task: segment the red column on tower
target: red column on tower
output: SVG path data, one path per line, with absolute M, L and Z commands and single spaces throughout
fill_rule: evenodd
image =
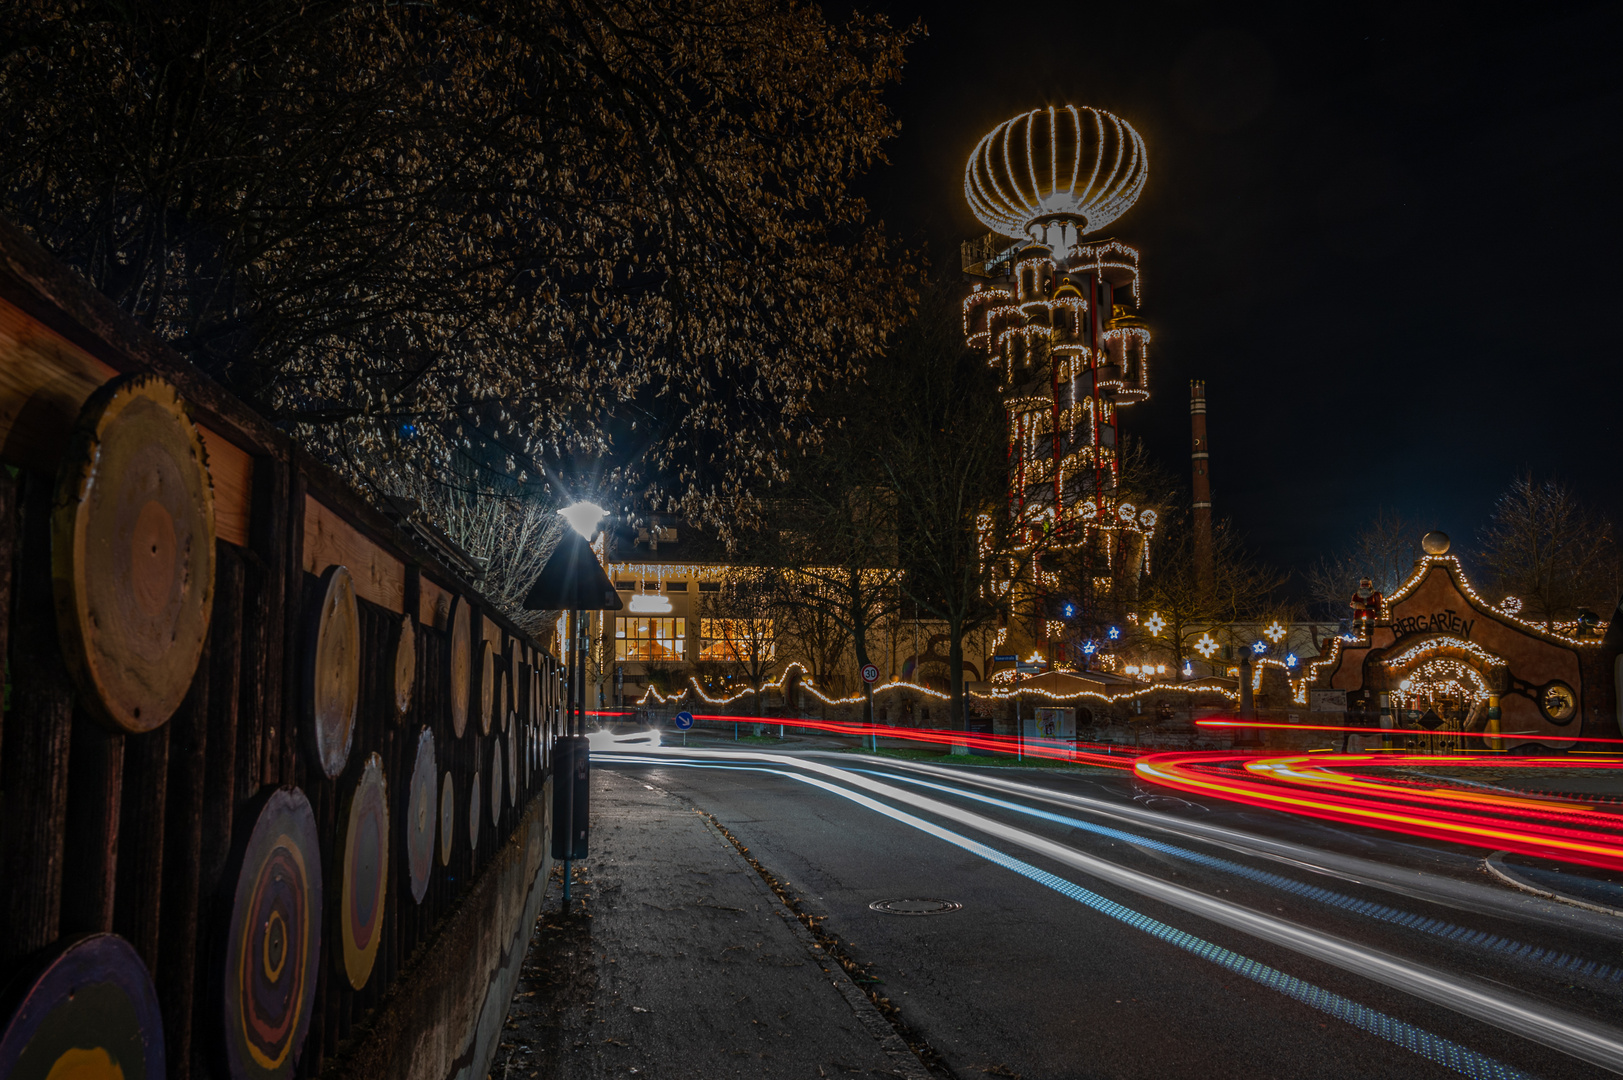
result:
M 1213 564 L 1211 501 L 1206 415 L 1206 402 L 1203 381 L 1191 381 L 1192 482 L 1193 497 L 1192 508 L 1192 519 L 1197 577 L 1203 588 L 1212 588 L 1214 579 Z

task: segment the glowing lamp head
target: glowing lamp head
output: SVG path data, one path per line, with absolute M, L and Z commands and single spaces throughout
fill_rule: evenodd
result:
M 1016 239 L 1039 238 L 1050 224 L 1073 228 L 1076 236 L 1101 230 L 1125 213 L 1138 198 L 1147 177 L 1147 153 L 1141 136 L 1125 121 L 1104 110 L 1066 105 L 1033 110 L 999 124 L 979 142 L 965 169 L 965 194 L 974 215 L 993 232 Z
M 594 503 L 582 501 L 560 510 L 560 515 L 564 517 L 568 523 L 582 538 L 590 540 L 596 531 L 598 522 L 606 515 L 606 511 Z

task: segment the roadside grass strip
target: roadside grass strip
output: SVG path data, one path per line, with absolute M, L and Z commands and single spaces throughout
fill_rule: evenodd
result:
M 1543 964 L 1562 972 L 1612 983 L 1623 981 L 1623 968 L 1549 949 L 1541 948 L 1496 935 L 1369 901 L 1224 859 L 1180 847 L 1140 835 L 946 785 L 875 770 L 860 770 L 866 773 L 998 807 L 1142 847 L 1223 872 L 1294 895 L 1363 916 L 1439 937 L 1461 945 L 1500 953 L 1509 958 Z

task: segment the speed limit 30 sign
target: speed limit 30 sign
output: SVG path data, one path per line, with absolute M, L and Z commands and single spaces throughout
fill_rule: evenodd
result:
M 861 675 L 864 681 L 869 684 L 875 683 L 879 677 L 879 670 L 876 665 L 870 663 L 863 666 L 861 671 Z

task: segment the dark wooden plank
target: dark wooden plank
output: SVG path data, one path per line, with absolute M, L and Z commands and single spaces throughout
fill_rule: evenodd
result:
M 279 754 L 270 753 L 269 746 L 280 746 L 277 740 L 284 700 L 285 600 L 287 590 L 289 469 L 286 463 L 267 456 L 255 460 L 250 546 L 244 554 L 243 634 L 236 781 L 238 802 L 252 798 L 264 783 L 274 783 L 278 774 L 275 769 Z
M 12 707 L 4 716 L 3 816 L 0 820 L 0 847 L 8 881 L 5 919 L 0 919 L 0 972 L 59 937 L 73 688 L 58 650 L 50 562 L 50 517 L 54 479 L 36 472 L 26 472 L 21 487 L 21 545 L 17 565 L 15 613 L 11 643 Z
M 267 747 L 275 747 L 278 755 L 276 769 L 280 783 L 303 786 L 299 746 L 300 710 L 301 636 L 306 580 L 302 567 L 303 523 L 306 490 L 302 473 L 303 455 L 295 453 L 288 486 L 288 500 L 285 513 L 283 619 L 282 696 L 283 708 L 279 717 L 280 724 L 268 726 L 266 736 Z
M 112 931 L 117 871 L 125 743 L 126 735 L 105 730 L 82 706 L 74 710 L 70 740 L 68 792 L 64 825 L 64 883 L 61 922 L 62 933 L 91 933 Z
M 157 990 L 165 1021 L 166 1050 L 171 1080 L 188 1080 L 193 1074 L 194 1008 L 199 992 L 208 985 L 199 964 L 199 943 L 206 935 L 205 921 L 211 914 L 199 893 L 201 846 L 212 656 L 212 640 L 206 643 L 188 696 L 169 723 L 169 763 L 163 851 L 163 901 L 160 913 Z
M 18 527 L 17 484 L 9 469 L 0 468 L 0 686 L 8 683 L 10 678 L 8 642 L 12 615 L 13 570 L 18 544 Z M 4 697 L 0 697 L 0 758 L 4 753 L 3 724 Z
M 231 847 L 238 790 L 235 773 L 239 760 L 238 726 L 242 661 L 244 564 L 235 547 L 220 541 L 217 546 L 215 602 L 211 627 L 209 723 L 206 757 L 203 818 L 200 840 L 200 889 L 203 896 L 213 896 Z
M 124 775 L 120 820 L 118 873 L 114 909 L 114 930 L 131 942 L 156 979 L 163 977 L 159 965 L 160 920 L 163 890 L 163 860 L 170 725 L 166 724 L 151 732 L 126 737 Z

